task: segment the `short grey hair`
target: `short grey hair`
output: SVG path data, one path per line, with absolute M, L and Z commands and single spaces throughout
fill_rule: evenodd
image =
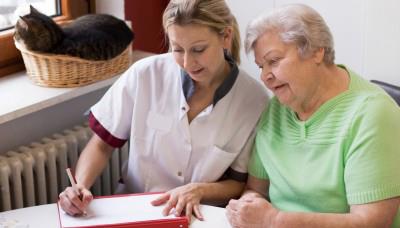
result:
M 248 53 L 254 49 L 255 42 L 264 34 L 270 32 L 279 34 L 282 41 L 287 44 L 292 43 L 297 46 L 300 57 L 305 58 L 310 56 L 321 47 L 325 50 L 323 62 L 328 65 L 334 64 L 335 55 L 333 38 L 329 28 L 320 14 L 311 7 L 301 4 L 290 4 L 274 10 L 270 14 L 262 15 L 250 22 L 246 30 L 245 47 L 246 53 Z

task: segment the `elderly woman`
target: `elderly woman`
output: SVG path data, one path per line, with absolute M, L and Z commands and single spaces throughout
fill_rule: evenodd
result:
M 334 52 L 332 36 L 325 22 L 315 10 L 304 5 L 287 5 L 255 20 L 248 27 L 246 41 L 246 51 L 253 50 L 256 64 L 260 67 L 262 82 L 275 94 L 261 118 L 249 167 L 249 177 L 246 191 L 239 200 L 231 200 L 227 208 L 227 213 L 230 223 L 236 227 L 400 227 L 400 215 L 398 211 L 400 202 L 400 139 L 400 110 L 395 103 L 384 91 L 365 80 L 345 66 L 334 64 Z

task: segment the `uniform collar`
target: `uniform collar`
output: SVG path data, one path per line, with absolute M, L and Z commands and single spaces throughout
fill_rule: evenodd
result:
M 239 71 L 237 66 L 235 62 L 232 57 L 228 54 L 224 54 L 226 60 L 227 60 L 231 68 L 231 70 L 228 75 L 222 83 L 217 89 L 214 95 L 213 101 L 213 105 L 215 106 L 217 102 L 225 96 L 230 90 L 234 84 L 238 75 Z M 193 80 L 190 77 L 185 71 L 181 69 L 181 73 L 182 91 L 187 102 L 195 92 L 195 88 Z

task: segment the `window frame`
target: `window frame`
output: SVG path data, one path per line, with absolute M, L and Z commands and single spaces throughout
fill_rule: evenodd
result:
M 15 72 L 21 71 L 25 69 L 20 52 L 15 47 L 13 38 L 14 32 L 14 28 L 8 30 L 0 32 L 0 51 L 1 49 L 0 58 L 0 77 L 3 77 Z M 80 16 L 89 13 L 95 13 L 95 0 L 61 0 L 61 15 L 53 18 L 56 23 L 61 24 Z

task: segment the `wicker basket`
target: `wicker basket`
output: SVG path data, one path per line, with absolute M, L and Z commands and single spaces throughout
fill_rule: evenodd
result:
M 15 45 L 21 52 L 28 76 L 32 82 L 40 86 L 61 88 L 82 86 L 112 77 L 113 76 L 126 70 L 131 65 L 131 45 L 119 55 L 113 59 L 98 61 L 87 60 L 70 56 L 35 52 L 27 50 L 23 45 L 16 41 L 15 40 Z

